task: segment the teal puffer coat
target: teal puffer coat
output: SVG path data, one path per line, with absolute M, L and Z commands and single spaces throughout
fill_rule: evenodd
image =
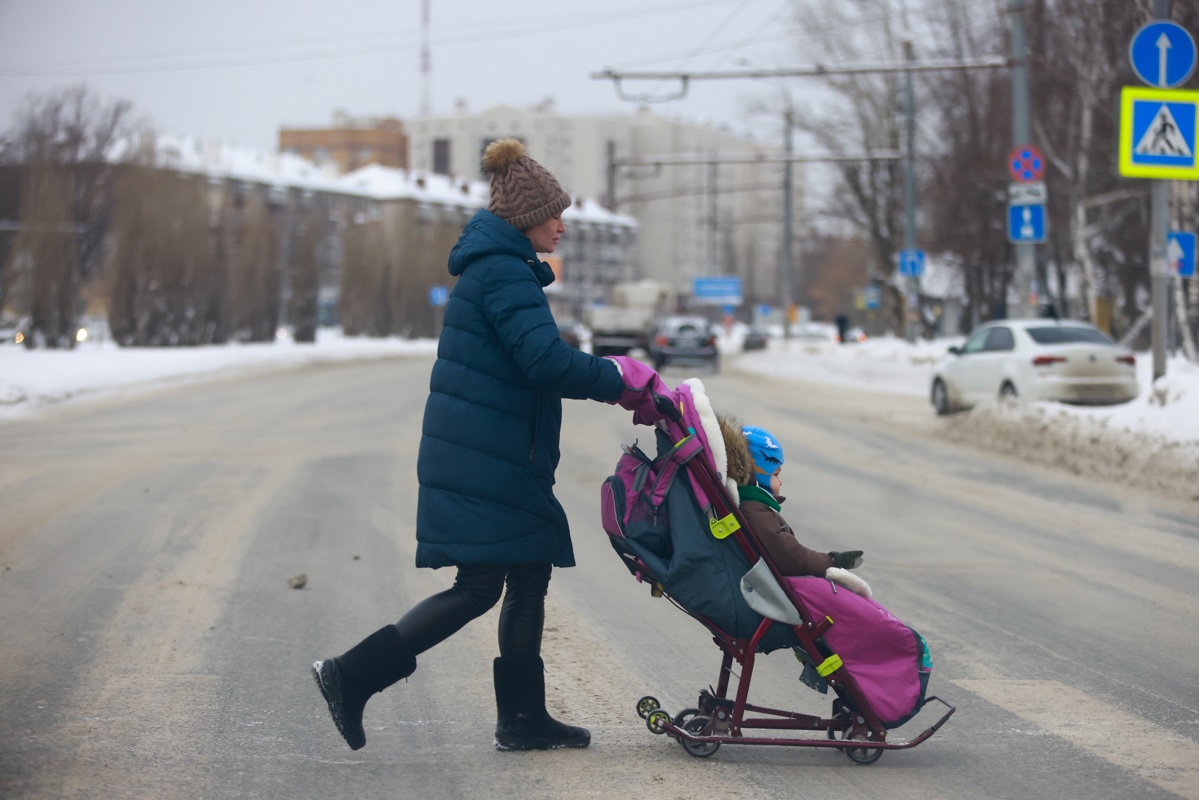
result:
M 566 514 L 552 492 L 558 462 L 562 397 L 614 401 L 622 394 L 621 374 L 613 362 L 575 350 L 561 340 L 542 288 L 555 279 L 549 266 L 539 260 L 528 237 L 492 213 L 482 209 L 471 219 L 449 256 L 449 272 L 458 278 L 447 303 L 425 411 L 418 459 L 417 566 L 437 568 L 452 565 L 504 563 L 550 563 L 564 568 L 575 564 Z

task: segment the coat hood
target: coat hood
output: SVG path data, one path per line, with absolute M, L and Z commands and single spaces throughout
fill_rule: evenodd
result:
M 448 266 L 451 276 L 459 277 L 472 263 L 489 256 L 505 256 L 516 257 L 530 265 L 542 287 L 549 285 L 554 279 L 552 269 L 539 260 L 529 238 L 510 224 L 490 211 L 480 209 L 469 222 L 450 253 Z
M 747 439 L 742 432 L 742 425 L 734 418 L 718 414 L 717 418 L 725 445 L 727 457 L 727 465 L 726 476 L 739 486 L 756 485 L 755 471 L 754 464 Z

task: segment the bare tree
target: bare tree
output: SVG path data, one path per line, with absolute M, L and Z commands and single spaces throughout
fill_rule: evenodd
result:
M 155 166 L 129 166 L 118 173 L 112 239 L 109 324 L 115 339 L 123 345 L 166 346 L 209 344 L 223 339 L 222 324 L 228 289 L 218 269 L 207 178 Z
M 956 255 L 952 260 L 962 272 L 970 323 L 1003 315 L 1012 275 L 1012 251 L 1005 228 L 1008 178 L 1004 164 L 1011 147 L 1011 79 L 1007 71 L 959 69 L 920 80 L 921 95 L 927 98 L 920 142 L 922 233 L 929 250 Z M 932 40 L 943 43 L 943 50 L 926 54 L 930 57 L 963 61 L 981 54 L 996 54 L 1008 47 L 1000 6 L 1005 0 L 995 0 L 989 7 L 965 6 L 952 0 L 939 0 L 928 7 L 924 22 L 937 33 Z M 990 11 L 978 22 L 979 10 Z
M 74 292 L 77 297 L 80 286 L 92 277 L 103 262 L 103 248 L 108 226 L 110 179 L 114 163 L 120 159 L 118 147 L 132 129 L 129 103 L 123 101 L 103 102 L 81 84 L 39 95 L 30 95 L 18 110 L 14 127 L 4 137 L 3 158 L 7 163 L 21 165 L 21 170 L 59 170 L 66 187 L 67 204 L 64 216 L 57 224 L 70 226 L 74 230 L 76 258 L 74 265 L 75 275 L 59 287 L 64 292 Z M 31 315 L 33 327 L 49 342 L 62 340 L 63 330 L 50 330 L 38 316 L 45 308 Z M 69 315 L 58 314 L 53 325 L 74 326 L 74 311 Z M 22 255 L 11 252 L 2 265 L 12 265 Z M 45 182 L 44 176 L 29 184 L 22 178 L 21 186 Z M 29 262 L 34 270 L 41 268 L 34 262 Z M 21 208 L 32 208 L 23 202 Z
M 310 206 L 301 216 L 296 228 L 295 241 L 293 245 L 293 260 L 290 307 L 288 317 L 293 326 L 293 337 L 296 342 L 315 342 L 318 318 L 319 253 L 322 237 L 320 208 Z
M 897 73 L 829 75 L 822 86 L 839 99 L 829 103 L 825 92 L 819 105 L 811 101 L 798 113 L 797 126 L 815 139 L 821 150 L 836 155 L 900 150 L 903 142 L 901 103 L 902 79 Z M 871 246 L 872 275 L 889 279 L 895 271 L 895 254 L 902 242 L 902 198 L 903 172 L 901 162 L 877 160 L 865 162 L 840 161 L 836 171 L 840 187 L 829 193 L 822 214 L 848 222 L 864 235 Z M 897 62 L 903 59 L 902 5 L 889 0 L 866 4 L 809 2 L 802 3 L 795 18 L 811 45 L 805 54 L 806 60 L 836 64 L 887 61 Z M 902 328 L 903 300 L 898 291 L 891 291 L 886 301 L 890 328 Z
M 20 210 L 21 227 L 11 252 L 9 265 L 6 271 L 16 305 L 27 317 L 24 343 L 28 349 L 40 346 L 71 348 L 76 340 L 79 269 L 75 229 L 71 219 L 71 187 L 66 171 L 54 163 L 38 162 L 26 166 L 22 183 Z
M 345 235 L 345 245 L 342 263 L 342 292 L 337 313 L 348 336 L 385 336 L 391 332 L 391 304 L 387 289 L 391 282 L 391 269 L 388 265 L 382 223 L 376 219 L 369 221 L 363 216 L 351 224 Z
M 231 293 L 232 325 L 235 336 L 238 340 L 260 342 L 274 340 L 279 321 L 281 274 L 279 261 L 280 247 L 280 234 L 279 227 L 261 191 L 250 187 L 245 193 L 241 224 L 231 276 Z

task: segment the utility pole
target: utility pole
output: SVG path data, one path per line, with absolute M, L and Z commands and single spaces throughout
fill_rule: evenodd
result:
M 784 113 L 784 152 L 787 159 L 784 166 L 783 229 L 782 234 L 781 273 L 784 340 L 791 339 L 791 322 L 790 317 L 793 293 L 792 281 L 793 263 L 793 167 L 790 158 L 793 153 L 793 110 L 789 106 Z
M 1028 65 L 1025 35 L 1025 0 L 1011 0 L 1010 7 L 1013 69 L 1012 73 L 1013 115 L 1012 119 L 1013 147 L 1020 147 L 1030 144 Z M 1008 316 L 1018 318 L 1028 318 L 1036 315 L 1036 303 L 1033 293 L 1036 253 L 1034 243 L 1020 242 L 1015 245 L 1016 257 L 1016 268 L 1013 281 L 1016 295 L 1016 308 Z
M 915 120 L 913 74 L 909 70 L 905 75 L 905 88 L 904 92 L 906 149 L 904 163 L 904 204 L 905 208 L 904 251 L 915 251 L 917 247 L 915 212 L 915 186 L 914 163 Z M 919 277 L 910 274 L 907 281 L 907 292 L 905 307 L 902 311 L 907 342 L 915 341 L 915 321 L 910 318 L 913 309 L 918 308 L 919 298 Z M 914 62 L 914 48 L 911 40 L 907 38 L 904 42 L 905 59 L 909 63 Z
M 1166 344 L 1169 328 L 1167 241 L 1168 231 L 1169 182 L 1165 180 L 1153 180 L 1151 184 L 1151 215 L 1149 237 L 1149 259 L 1151 286 L 1151 305 L 1153 314 L 1151 326 L 1153 381 L 1166 374 Z M 1169 0 L 1154 0 L 1154 14 L 1157 19 L 1167 20 L 1169 16 Z

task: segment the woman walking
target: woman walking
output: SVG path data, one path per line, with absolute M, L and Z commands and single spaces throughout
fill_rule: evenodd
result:
M 470 220 L 449 257 L 449 272 L 458 278 L 446 307 L 425 413 L 418 459 L 417 567 L 456 567 L 454 586 L 420 602 L 395 623 L 384 626 L 341 655 L 315 662 L 311 669 L 337 727 L 352 750 L 364 747 L 363 711 L 369 697 L 415 672 L 417 657 L 493 607 L 503 597 L 499 621 L 499 656 L 492 665 L 498 717 L 494 745 L 504 751 L 588 746 L 589 731 L 553 720 L 545 709 L 544 665 L 540 658 L 545 600 L 552 568 L 575 565 L 566 514 L 552 492 L 559 455 L 562 398 L 616 401 L 624 389 L 617 364 L 573 349 L 561 340 L 542 289 L 555 279 L 550 267 L 537 256 L 553 252 L 563 231 L 562 214 L 572 200 L 548 170 L 528 156 L 519 140 L 495 141 L 484 150 L 483 166 L 491 181 L 489 204 Z

